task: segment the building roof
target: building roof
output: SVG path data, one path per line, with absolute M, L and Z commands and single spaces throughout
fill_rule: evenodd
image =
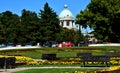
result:
M 65 19 L 66 18 L 74 20 L 74 17 L 70 10 L 69 10 L 67 5 L 64 5 L 64 8 L 61 12 L 59 16 L 60 19 Z

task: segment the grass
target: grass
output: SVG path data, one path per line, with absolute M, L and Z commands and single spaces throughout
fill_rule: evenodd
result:
M 53 69 L 29 69 L 30 70 L 18 71 L 18 72 L 14 72 L 14 73 L 72 73 L 76 71 L 83 71 L 83 72 L 86 72 L 87 71 L 92 73 L 94 71 L 98 70 L 98 69 L 87 69 L 87 70 L 86 69 L 80 69 L 78 68 L 76 69 L 76 68 L 61 68 L 61 69 L 54 69 L 54 68 Z M 100 69 L 99 70 L 100 70 Z
M 92 52 L 94 56 L 95 55 L 101 55 L 107 53 L 105 52 L 114 51 L 120 51 L 120 46 L 101 46 L 103 47 L 98 46 L 96 47 L 75 47 L 61 48 L 42 48 L 30 49 L 26 49 L 22 50 L 18 49 L 14 50 L 0 51 L 0 55 L 21 55 L 29 57 L 36 59 L 41 59 L 42 54 L 45 53 L 56 53 L 57 55 L 57 57 L 75 57 L 78 52 Z

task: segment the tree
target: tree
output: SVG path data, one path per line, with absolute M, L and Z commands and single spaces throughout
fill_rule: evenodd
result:
M 20 32 L 22 32 L 21 35 L 22 37 L 21 38 L 22 40 L 21 41 L 25 44 L 26 43 L 30 43 L 35 44 L 40 41 L 39 37 L 41 36 L 41 31 L 40 33 L 39 29 L 40 31 L 39 20 L 36 13 L 34 12 L 33 12 L 23 9 L 22 12 L 21 20 L 21 24 L 22 28 L 21 26 L 22 31 Z
M 0 21 L 2 25 L 1 24 L 1 29 L 5 30 L 3 31 L 4 33 L 4 39 L 5 39 L 3 43 L 8 43 L 13 42 L 14 43 L 18 43 L 18 38 L 17 37 L 19 36 L 17 31 L 20 31 L 18 30 L 19 28 L 19 22 L 20 24 L 19 16 L 15 14 L 13 14 L 13 13 L 9 11 L 4 11 L 6 12 L 2 12 L 0 17 Z
M 0 12 L 0 44 L 3 43 L 5 42 L 3 42 L 5 38 L 4 39 L 5 31 L 3 27 L 3 24 L 1 24 L 1 16 L 2 14 Z
M 91 0 L 91 2 L 90 2 L 85 10 L 80 12 L 81 13 L 77 15 L 76 18 L 76 23 L 80 24 L 81 25 L 85 28 L 86 28 L 88 24 L 92 29 L 93 27 L 94 31 L 95 32 L 93 32 L 96 38 L 100 40 L 114 42 L 120 42 L 120 29 L 117 29 L 117 27 L 120 27 L 120 20 L 119 22 L 120 16 L 120 0 Z
M 3 43 L 4 43 L 5 39 L 4 37 L 5 33 L 5 31 L 2 24 L 0 24 L 0 44 Z
M 71 30 L 66 28 L 62 28 L 60 32 L 60 33 L 57 34 L 57 39 L 55 39 L 59 42 L 68 41 L 74 41 L 74 39 L 75 31 L 71 29 Z
M 84 35 L 82 34 L 80 30 L 76 31 L 75 30 L 75 35 L 73 35 L 74 37 L 74 41 L 76 44 L 80 42 L 85 41 Z
M 41 9 L 39 14 L 40 22 L 40 30 L 42 35 L 42 39 L 41 39 L 43 43 L 47 41 L 55 41 L 56 35 L 59 31 L 60 29 L 58 16 L 57 16 L 56 12 L 54 12 L 49 6 L 47 2 L 44 6 L 44 8 L 42 11 Z

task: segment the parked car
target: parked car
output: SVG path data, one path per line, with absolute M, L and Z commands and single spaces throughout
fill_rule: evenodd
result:
M 77 46 L 88 46 L 88 42 L 81 42 L 77 44 L 79 45 Z
M 30 43 L 26 43 L 25 46 L 32 46 L 32 44 Z
M 0 44 L 0 48 L 6 47 L 6 45 L 4 44 Z
M 21 47 L 22 46 L 19 42 L 16 46 L 17 47 Z
M 43 45 L 43 47 L 50 47 L 50 43 L 49 42 L 45 42 Z
M 56 47 L 56 46 L 58 43 L 57 42 L 53 42 L 51 47 Z
M 7 47 L 13 47 L 15 45 L 13 43 L 9 43 L 8 42 Z
M 63 42 L 58 44 L 57 43 L 56 47 L 69 47 L 73 46 L 73 43 L 71 42 Z

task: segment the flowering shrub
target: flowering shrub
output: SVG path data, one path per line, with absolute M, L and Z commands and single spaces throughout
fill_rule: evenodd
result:
M 111 58 L 110 59 L 110 64 L 115 65 L 116 65 L 120 64 L 120 57 L 113 57 Z
M 107 70 L 109 71 L 113 71 L 119 69 L 120 69 L 120 66 L 115 66 L 111 67 Z
M 27 65 L 39 65 L 41 64 L 35 61 L 30 61 L 32 62 L 27 62 Z
M 16 58 L 16 62 L 30 62 L 35 60 L 29 57 L 21 56 L 4 56 L 0 55 L 0 58 L 5 57 L 6 58 L 11 57 L 15 57 Z
M 119 73 L 120 71 L 120 66 L 115 66 L 111 67 L 105 70 L 105 69 L 100 71 L 96 71 L 93 73 L 97 72 L 95 73 Z
M 80 62 L 80 58 L 70 58 L 67 60 L 53 61 L 45 61 L 47 60 L 36 61 L 33 59 L 29 57 L 23 56 L 13 56 L 16 58 L 16 62 L 24 62 L 28 64 L 26 65 L 39 65 L 46 64 L 53 65 L 58 64 L 67 65 L 71 65 L 74 64 L 72 65 L 77 64 L 83 64 Z M 112 57 L 114 58 L 110 58 L 110 65 L 119 65 L 120 63 L 120 57 Z M 0 58 L 4 57 L 8 58 L 6 57 L 12 57 L 10 56 L 4 56 L 0 55 Z M 88 64 L 91 64 L 91 62 L 88 62 Z M 94 64 L 95 64 L 95 63 L 94 62 Z M 96 62 L 96 64 L 97 64 L 97 63 Z
M 35 60 L 29 57 L 21 56 L 15 56 L 16 60 L 16 61 L 21 62 L 27 62 L 25 63 L 30 62 L 31 62 Z
M 0 54 L 0 58 L 3 58 L 5 56 L 1 56 Z
M 0 58 L 6 57 L 4 58 L 14 57 L 12 56 L 4 56 L 0 55 Z
M 68 60 L 64 61 L 50 61 L 44 60 L 36 61 L 33 59 L 29 57 L 21 56 L 13 56 L 15 57 L 17 62 L 24 62 L 28 65 L 72 65 L 76 64 L 74 65 L 78 64 L 82 64 L 79 60 L 81 59 L 78 58 L 74 59 L 76 58 L 69 58 Z M 105 72 L 103 73 L 110 72 L 117 72 L 118 71 L 119 73 L 120 69 L 120 66 L 114 66 L 112 67 L 111 67 L 107 69 L 100 70 L 92 72 L 93 73 L 102 73 Z M 110 58 L 110 64 L 115 65 L 116 65 L 120 64 L 120 57 L 115 57 L 117 58 L 114 57 L 112 58 Z M 72 72 L 75 73 L 90 73 L 86 71 L 87 72 L 77 71 Z M 0 55 L 0 58 L 6 57 L 7 58 L 12 56 L 4 56 Z M 90 64 L 91 64 L 91 62 L 87 62 Z
M 65 61 L 67 62 L 57 61 L 37 61 L 39 62 L 35 61 L 30 61 L 32 62 L 27 62 L 27 65 L 46 65 L 44 64 L 49 65 L 68 65 L 81 64 L 79 62 L 75 62 L 73 61 L 69 62 Z
M 74 59 L 76 58 L 69 58 L 68 60 L 64 60 L 54 61 L 46 61 L 48 60 L 35 61 L 32 59 L 31 60 L 27 59 L 26 62 L 27 60 L 27 65 L 42 65 L 46 64 L 53 65 L 59 65 L 57 64 L 62 65 L 70 65 L 83 64 L 79 61 L 81 60 L 78 58 Z M 119 58 L 111 58 L 110 61 L 110 65 L 116 65 L 120 64 L 120 62 Z M 88 64 L 92 64 L 92 62 L 88 62 Z M 94 62 L 94 64 L 99 64 L 96 62 Z M 24 60 L 24 59 L 23 58 L 23 60 Z M 29 60 L 29 61 L 28 62 L 28 60 Z M 105 63 L 104 62 L 104 64 L 105 64 Z

